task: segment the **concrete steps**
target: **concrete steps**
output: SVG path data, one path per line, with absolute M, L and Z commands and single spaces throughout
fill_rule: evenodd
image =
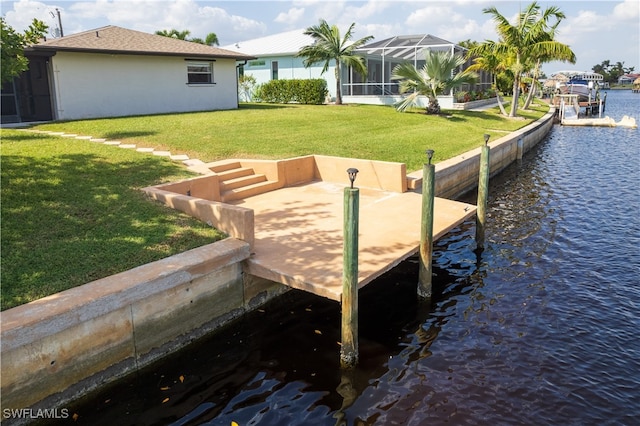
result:
M 221 200 L 223 202 L 227 202 L 249 197 L 271 191 L 279 188 L 279 184 L 274 181 L 269 181 L 264 174 L 258 174 L 251 168 L 243 167 L 240 162 L 232 161 L 223 161 L 210 166 L 209 169 L 219 176 Z

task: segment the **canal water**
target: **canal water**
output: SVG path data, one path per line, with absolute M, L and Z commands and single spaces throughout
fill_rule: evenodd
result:
M 521 161 L 491 180 L 486 248 L 482 253 L 474 253 L 474 223 L 466 223 L 436 244 L 434 294 L 431 306 L 416 302 L 417 263 L 412 258 L 360 292 L 360 364 L 353 371 L 341 371 L 339 364 L 340 314 L 338 303 L 297 291 L 290 292 L 212 336 L 122 382 L 68 409 L 78 425 L 276 425 L 421 425 L 446 424 L 529 425 L 640 425 L 640 129 L 554 127 L 550 135 Z M 610 90 L 605 114 L 619 121 L 625 113 L 640 122 L 640 94 Z

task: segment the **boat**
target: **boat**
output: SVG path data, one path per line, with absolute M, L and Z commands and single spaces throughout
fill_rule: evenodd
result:
M 550 75 L 551 79 L 556 81 L 556 88 L 559 93 L 563 95 L 578 95 L 578 102 L 591 102 L 599 98 L 599 91 L 600 87 L 604 86 L 604 78 L 602 74 L 592 72 L 578 71 L 559 71 Z

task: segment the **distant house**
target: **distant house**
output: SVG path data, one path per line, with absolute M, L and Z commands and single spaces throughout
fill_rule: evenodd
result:
M 225 46 L 222 48 L 236 51 L 256 58 L 241 66 L 240 72 L 252 76 L 256 79 L 257 84 L 262 84 L 272 80 L 285 79 L 307 79 L 324 78 L 327 82 L 327 87 L 330 97 L 334 98 L 336 85 L 335 78 L 334 65 L 322 75 L 323 63 L 314 64 L 306 69 L 303 64 L 304 58 L 295 56 L 301 48 L 313 44 L 314 40 L 311 36 L 305 35 L 303 29 L 299 29 L 255 39 L 248 40 Z
M 247 61 L 255 58 L 248 55 L 219 48 L 112 26 L 105 27 L 42 42 L 24 50 L 30 61 L 29 70 L 11 84 L 5 85 L 2 92 L 2 122 L 19 121 L 73 120 L 91 118 L 211 110 L 234 109 L 238 107 L 236 61 Z
M 429 34 L 396 36 L 366 45 L 358 49 L 357 53 L 365 57 L 368 73 L 364 78 L 349 68 L 343 68 L 341 76 L 343 103 L 392 104 L 400 98 L 397 82 L 391 81 L 390 76 L 394 66 L 400 63 L 410 61 L 419 68 L 425 63 L 425 49 L 442 50 L 461 55 L 466 54 L 466 49 L 455 44 Z M 241 72 L 255 76 L 258 85 L 276 79 L 292 79 L 325 78 L 330 97 L 335 99 L 335 65 L 330 66 L 325 73 L 321 74 L 323 63 L 318 63 L 308 68 L 303 67 L 303 58 L 294 56 L 303 47 L 314 43 L 313 38 L 304 34 L 304 30 L 297 30 L 223 46 L 226 49 L 231 49 L 256 57 L 241 68 Z M 488 73 L 481 72 L 479 84 L 463 89 L 480 91 L 491 87 L 492 76 Z M 441 105 L 447 109 L 453 106 L 453 94 L 442 97 Z M 470 66 L 472 61 L 468 61 L 463 68 Z
M 640 74 L 627 74 L 620 76 L 618 79 L 618 84 L 623 85 L 629 85 L 633 83 L 636 79 L 640 77 Z

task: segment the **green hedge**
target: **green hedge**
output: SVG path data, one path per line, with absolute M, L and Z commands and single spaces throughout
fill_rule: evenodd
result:
M 256 96 L 261 102 L 276 103 L 291 103 L 293 102 L 303 104 L 323 104 L 328 92 L 325 79 L 285 79 L 283 80 L 272 80 L 259 86 Z

